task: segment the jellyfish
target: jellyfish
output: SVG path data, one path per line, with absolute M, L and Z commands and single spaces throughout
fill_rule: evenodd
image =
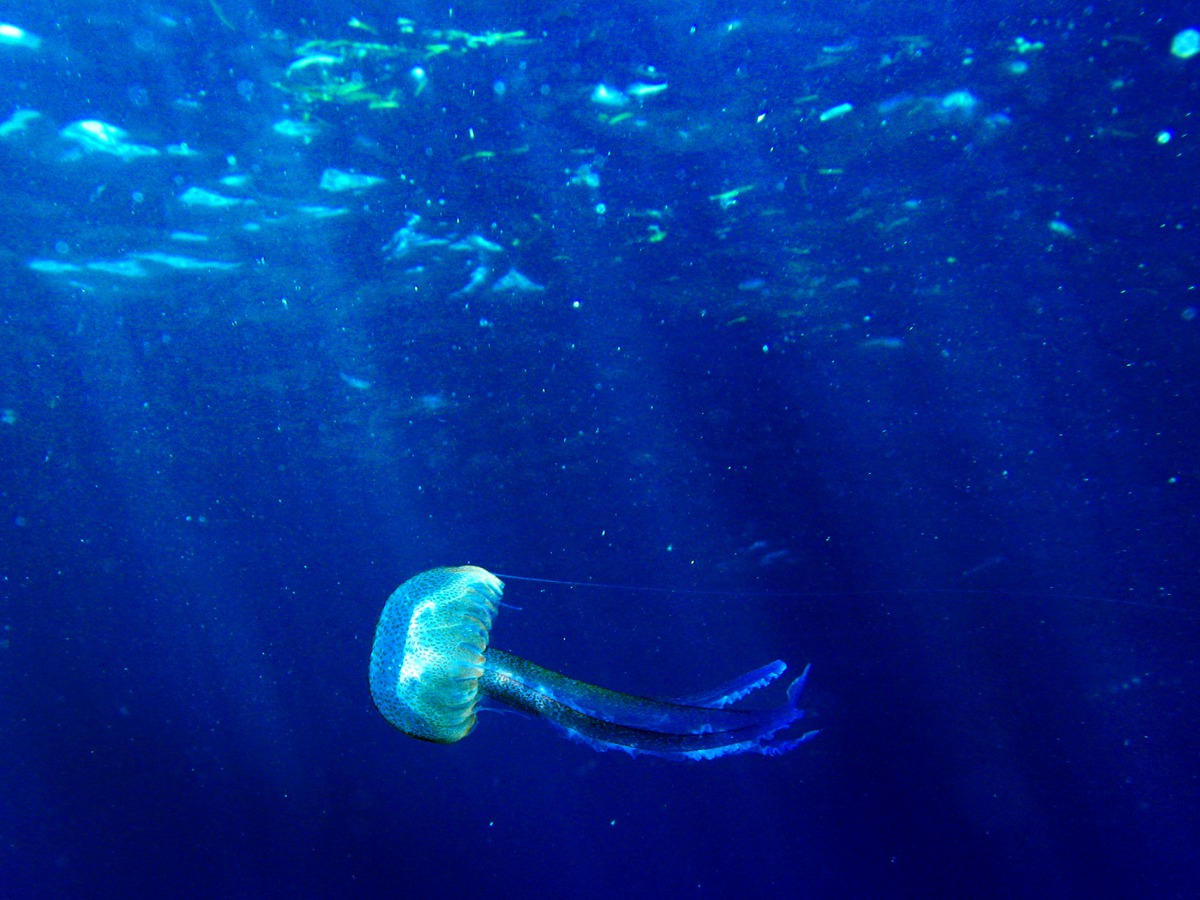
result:
M 785 703 L 770 709 L 729 708 L 736 702 L 779 677 L 788 667 L 777 660 L 710 690 L 664 702 L 616 692 L 568 677 L 487 645 L 505 585 L 496 575 L 475 565 L 427 570 L 406 581 L 390 596 L 379 619 L 371 655 L 369 679 L 373 701 L 386 721 L 412 737 L 447 745 L 466 737 L 474 728 L 480 703 L 486 698 L 549 721 L 568 737 L 601 751 L 613 749 L 674 759 L 707 759 L 742 753 L 781 755 L 816 736 L 816 730 L 788 738 L 788 729 L 805 714 L 797 705 L 809 668 L 789 685 Z

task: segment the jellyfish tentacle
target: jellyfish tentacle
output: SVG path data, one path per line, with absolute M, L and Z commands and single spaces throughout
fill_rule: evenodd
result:
M 671 699 L 672 703 L 688 706 L 722 708 L 733 704 L 778 678 L 788 667 L 782 660 L 776 660 L 710 690 Z
M 672 731 L 679 733 L 717 733 L 741 730 L 776 721 L 781 710 L 749 710 L 700 707 L 640 697 L 611 690 L 571 678 L 496 648 L 489 648 L 485 656 L 480 691 L 495 699 L 509 703 L 509 696 L 527 691 L 543 696 L 584 716 L 638 729 Z
M 548 719 L 570 737 L 600 750 L 620 749 L 633 754 L 648 754 L 671 758 L 703 759 L 738 753 L 753 752 L 768 754 L 783 753 L 816 735 L 815 731 L 787 741 L 774 741 L 774 736 L 804 715 L 797 705 L 804 674 L 794 682 L 786 705 L 766 710 L 745 710 L 686 706 L 620 693 L 573 679 L 494 648 L 488 650 L 479 691 L 505 704 Z

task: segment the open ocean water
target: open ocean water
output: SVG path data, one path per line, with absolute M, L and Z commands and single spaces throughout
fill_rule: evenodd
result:
M 24 0 L 0 8 L 0 897 L 892 898 L 1190 898 L 1200 895 L 1200 186 L 1200 4 L 769 2 L 514 3 Z M 788 752 L 685 761 L 599 750 L 488 700 L 472 735 L 442 746 L 394 730 L 374 707 L 366 678 L 376 623 L 391 591 L 418 571 L 467 563 L 503 574 L 507 590 L 491 634 L 496 646 L 571 677 L 645 697 L 688 697 L 779 658 L 790 673 L 737 706 L 781 706 L 789 679 L 812 666 L 789 737 L 821 732 Z

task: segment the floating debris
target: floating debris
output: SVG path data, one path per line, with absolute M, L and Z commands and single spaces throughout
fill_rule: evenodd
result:
M 791 552 L 787 549 L 776 549 L 766 553 L 759 559 L 758 564 L 761 567 L 767 567 L 790 560 Z
M 1200 31 L 1193 29 L 1187 29 L 1177 33 L 1172 40 L 1171 53 L 1176 57 L 1182 59 L 1189 59 L 1200 53 Z
M 29 260 L 26 264 L 29 269 L 45 274 L 56 275 L 75 273 L 85 270 L 129 278 L 146 278 L 150 273 L 141 263 L 152 263 L 169 269 L 183 271 L 230 271 L 240 268 L 240 263 L 206 260 L 154 251 L 131 253 L 120 259 L 100 259 L 78 264 L 58 260 L 40 259 Z
M 474 269 L 467 284 L 455 292 L 452 296 L 467 295 L 471 294 L 486 282 L 491 273 L 490 268 L 484 265 L 480 265 Z
M 727 209 L 735 205 L 742 194 L 754 189 L 755 186 L 752 184 L 740 186 L 714 195 L 709 195 L 708 199 L 717 203 L 723 209 Z
M 499 253 L 503 251 L 503 247 L 477 234 L 473 234 L 460 240 L 451 245 L 451 250 L 462 251 L 481 251 L 489 253 Z
M 405 40 L 398 44 L 320 39 L 308 41 L 297 49 L 298 58 L 287 66 L 282 80 L 274 85 L 308 103 L 361 103 L 374 110 L 399 108 L 405 96 L 420 96 L 428 83 L 428 71 L 420 64 L 407 69 L 407 84 L 400 80 L 399 75 L 406 68 L 394 62 L 399 58 L 418 62 L 445 55 L 459 56 L 477 50 L 504 45 L 515 46 L 534 43 L 523 30 L 474 34 L 458 30 L 434 30 L 418 32 L 411 20 L 401 19 L 397 23 Z M 375 35 L 373 28 L 360 24 L 359 29 Z
M 604 83 L 598 83 L 591 93 L 591 101 L 598 105 L 610 107 L 621 107 L 629 104 L 630 100 L 625 93 Z
M 1056 218 L 1048 222 L 1048 228 L 1053 233 L 1065 237 L 1074 237 L 1075 233 L 1074 228 L 1066 222 L 1060 219 Z
M 410 70 L 409 74 L 414 86 L 414 96 L 420 96 L 428 83 L 428 72 L 423 66 L 415 66 Z
M 665 82 L 655 83 L 636 82 L 626 87 L 626 94 L 640 102 L 650 97 L 654 96 L 667 90 L 669 85 Z
M 136 260 L 99 260 L 86 263 L 85 268 L 89 270 L 129 278 L 144 278 L 148 273 Z
M 306 144 L 311 142 L 320 132 L 320 126 L 310 121 L 303 121 L 292 119 L 283 119 L 271 126 L 273 131 L 285 137 L 303 140 Z
M 385 244 L 383 249 L 392 259 L 402 259 L 415 249 L 432 246 L 444 246 L 450 244 L 449 240 L 431 237 L 418 231 L 415 226 L 420 222 L 421 218 L 419 214 L 412 214 L 405 226 L 396 231 L 390 240 Z
M 340 207 L 330 207 L 319 205 L 303 205 L 297 207 L 297 211 L 317 219 L 331 218 L 348 214 L 350 210 Z
M 42 42 L 40 38 L 15 25 L 8 23 L 0 23 L 0 46 L 8 46 L 36 50 L 40 47 Z
M 862 341 L 858 345 L 860 349 L 874 350 L 893 351 L 901 350 L 905 347 L 905 343 L 902 338 L 888 336 L 890 337 L 881 337 L 869 338 Z
M 344 62 L 343 57 L 326 54 L 314 54 L 308 56 L 304 56 L 290 64 L 285 71 L 285 76 L 290 78 L 299 72 L 314 66 L 326 67 L 339 65 Z
M 980 101 L 967 90 L 958 90 L 945 95 L 940 101 L 940 105 L 943 110 L 951 112 L 973 113 Z
M 844 116 L 853 110 L 853 103 L 845 102 L 827 109 L 820 113 L 818 118 L 820 122 L 824 123 Z
M 130 259 L 151 262 L 178 270 L 194 270 L 227 271 L 239 268 L 241 264 L 237 263 L 198 259 L 190 257 L 168 254 L 160 252 L 138 252 L 129 255 Z
M 539 292 L 545 290 L 544 286 L 534 282 L 513 267 L 508 272 L 494 283 L 491 289 L 495 292 Z
M 502 45 L 511 45 L 516 46 L 532 44 L 535 40 L 527 38 L 525 30 L 506 32 L 491 31 L 480 34 L 473 34 L 459 30 L 431 30 L 424 35 L 435 42 L 426 45 L 425 49 L 430 56 L 451 52 L 462 54 L 471 50 Z
M 590 96 L 591 102 L 601 106 L 613 108 L 619 108 L 629 105 L 632 100 L 636 100 L 640 104 L 649 98 L 666 91 L 669 87 L 666 82 L 639 82 L 630 83 L 624 91 L 602 82 L 595 86 Z
M 229 197 L 194 186 L 187 189 L 178 199 L 184 205 L 190 207 L 199 207 L 215 209 L 225 209 L 250 205 L 254 202 L 240 198 Z
M 46 274 L 55 274 L 76 273 L 81 271 L 81 266 L 72 263 L 68 263 L 56 260 L 40 259 L 31 259 L 25 264 L 30 270 Z
M 29 109 L 18 109 L 6 120 L 0 124 L 0 138 L 5 138 L 25 130 L 31 122 L 41 117 L 39 112 Z
M 140 158 L 160 155 L 160 151 L 150 146 L 127 143 L 128 134 L 123 129 L 97 120 L 81 120 L 65 126 L 60 132 L 60 137 L 77 145 L 82 151 L 112 155 L 126 161 Z
M 380 177 L 344 171 L 332 168 L 326 168 L 323 173 L 320 182 L 320 189 L 330 192 L 358 192 L 385 183 L 386 179 Z

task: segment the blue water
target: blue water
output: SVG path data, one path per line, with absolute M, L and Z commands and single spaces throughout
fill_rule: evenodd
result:
M 1172 55 L 1172 37 L 1200 23 L 1195 1 L 1155 15 L 1136 4 L 515 3 L 114 2 L 7 3 L 0 12 L 0 248 L 0 897 L 1194 897 L 1200 889 L 1200 741 L 1196 730 L 1200 617 L 1200 301 L 1197 260 L 1200 58 Z M 420 743 L 391 728 L 372 706 L 365 677 L 375 622 L 391 590 L 424 568 L 471 563 L 513 575 L 610 585 L 586 587 L 509 580 L 494 645 L 609 689 L 666 697 L 694 694 L 777 658 L 812 669 L 802 703 L 820 736 L 782 757 L 745 755 L 694 764 L 592 751 L 521 715 L 484 713 L 474 734 L 452 747 Z M 783 678 L 759 702 L 783 703 Z

